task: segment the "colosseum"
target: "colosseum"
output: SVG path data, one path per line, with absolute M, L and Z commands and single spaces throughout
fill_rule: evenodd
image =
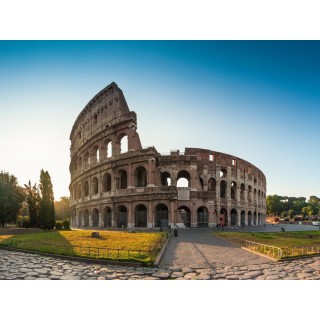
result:
M 76 227 L 119 228 L 144 228 L 181 227 L 250 226 L 257 226 L 265 223 L 266 209 L 266 178 L 262 171 L 250 163 L 235 156 L 215 151 L 197 148 L 185 148 L 184 152 L 175 149 L 168 154 L 160 154 L 154 146 L 142 147 L 137 128 L 137 114 L 129 109 L 122 90 L 113 82 L 93 97 L 77 117 L 70 134 L 71 146 L 71 161 L 70 165 L 71 181 L 70 185 L 71 203 L 71 226 Z

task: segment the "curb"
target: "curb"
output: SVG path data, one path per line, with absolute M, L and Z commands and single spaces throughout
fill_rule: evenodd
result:
M 170 232 L 169 235 L 168 239 L 167 239 L 158 255 L 156 260 L 155 261 L 153 265 L 155 267 L 159 267 L 160 264 L 166 250 L 168 244 L 172 236 L 172 232 Z

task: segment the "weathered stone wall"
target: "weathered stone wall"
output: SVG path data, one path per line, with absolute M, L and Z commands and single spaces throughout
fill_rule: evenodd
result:
M 71 146 L 71 157 L 70 168 L 71 178 L 70 189 L 73 226 L 133 228 L 162 227 L 176 224 L 182 227 L 210 227 L 218 224 L 229 225 L 258 225 L 264 223 L 266 211 L 266 178 L 260 170 L 245 160 L 226 154 L 214 151 L 187 147 L 182 155 L 177 149 L 168 155 L 160 155 L 154 147 L 142 148 L 137 130 L 137 117 L 134 112 L 130 112 L 123 94 L 115 83 L 111 83 L 91 100 L 78 116 L 70 134 Z M 181 187 L 178 182 L 182 177 L 188 185 Z M 127 139 L 127 148 L 124 148 L 124 139 Z

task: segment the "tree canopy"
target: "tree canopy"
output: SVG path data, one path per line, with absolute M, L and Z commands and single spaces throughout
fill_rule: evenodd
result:
M 12 175 L 7 172 L 1 171 L 0 174 L 0 225 L 3 226 L 7 223 L 16 223 L 18 214 L 24 200 L 24 196 L 22 188 L 18 185 L 17 178 L 13 175 Z

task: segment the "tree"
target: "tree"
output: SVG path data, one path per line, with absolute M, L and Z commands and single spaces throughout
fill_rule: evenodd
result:
M 51 182 L 51 178 L 48 172 L 42 169 L 40 175 L 40 182 L 39 186 L 40 192 L 40 197 L 39 220 L 39 224 L 40 228 L 45 229 L 53 229 L 55 225 L 55 213 L 54 200 L 53 187 Z
M 27 189 L 27 194 L 26 201 L 28 205 L 30 223 L 29 226 L 35 228 L 39 227 L 39 218 L 40 202 L 40 198 L 39 191 L 36 184 L 35 183 L 32 187 L 29 179 L 28 185 L 25 185 L 26 191 Z
M 284 206 L 282 201 L 284 197 L 276 195 L 268 195 L 266 199 L 267 206 L 267 210 L 268 214 L 275 215 L 275 216 L 279 216 L 282 214 L 280 213 L 284 211 Z
M 17 178 L 13 175 L 11 175 L 7 172 L 1 171 L 0 174 L 0 225 L 3 226 L 7 223 L 16 223 L 17 218 L 19 210 L 21 207 L 24 200 L 24 196 L 22 188 L 18 185 Z
M 70 198 L 65 196 L 59 199 L 59 201 L 55 201 L 55 205 L 56 219 L 59 220 L 69 219 L 71 214 L 70 207 Z

